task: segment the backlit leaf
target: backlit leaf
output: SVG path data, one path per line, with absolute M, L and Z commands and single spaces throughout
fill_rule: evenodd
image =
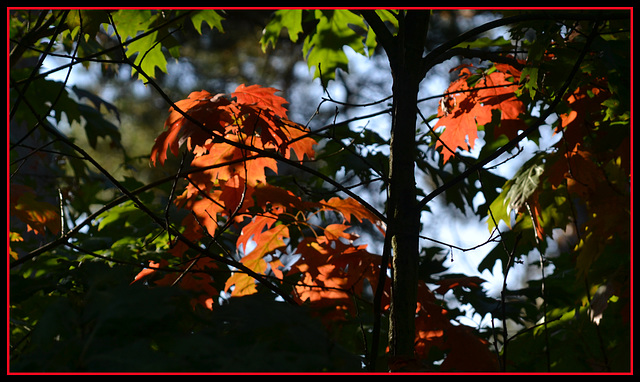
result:
M 202 23 L 204 22 L 208 24 L 211 29 L 216 28 L 220 32 L 225 32 L 221 23 L 223 17 L 215 10 L 209 10 L 205 9 L 197 12 L 191 16 L 191 21 L 194 27 L 200 35 L 202 32 Z
M 343 199 L 338 197 L 334 197 L 325 202 L 322 202 L 323 206 L 327 207 L 341 213 L 347 222 L 352 223 L 352 219 L 354 218 L 360 222 L 364 220 L 368 220 L 373 224 L 384 234 L 384 226 L 380 219 L 354 199 L 350 198 Z
M 467 150 L 474 149 L 478 126 L 484 125 L 492 121 L 492 110 L 499 110 L 501 114 L 500 125 L 494 130 L 495 138 L 503 134 L 510 138 L 516 137 L 518 131 L 524 129 L 526 125 L 519 117 L 524 110 L 524 104 L 516 98 L 516 92 L 518 88 L 517 81 L 521 72 L 509 65 L 501 64 L 495 64 L 494 69 L 482 74 L 478 81 L 473 81 L 473 86 L 468 85 L 473 76 L 468 65 L 459 67 L 459 78 L 452 83 L 447 90 L 448 94 L 441 100 L 438 113 L 439 119 L 433 129 L 443 128 L 444 130 L 435 144 L 436 148 L 442 147 L 443 162 L 445 163 L 454 155 L 457 148 Z
M 285 99 L 274 94 L 280 90 L 274 88 L 264 87 L 257 85 L 246 86 L 241 84 L 231 93 L 231 97 L 235 97 L 237 103 L 254 106 L 259 110 L 270 110 L 274 112 L 277 117 L 286 118 L 287 110 L 283 105 L 287 103 Z

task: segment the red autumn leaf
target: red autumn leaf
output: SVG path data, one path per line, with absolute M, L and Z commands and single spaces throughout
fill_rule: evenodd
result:
M 277 249 L 283 248 L 285 245 L 284 239 L 289 237 L 289 230 L 287 225 L 280 224 L 253 236 L 256 246 L 249 254 L 245 254 L 245 259 L 257 258 L 261 259 L 266 255 L 273 252 Z
M 213 302 L 213 298 L 219 294 L 218 290 L 212 285 L 213 281 L 210 271 L 218 268 L 217 263 L 212 259 L 206 258 L 198 258 L 188 272 L 182 273 L 178 273 L 181 277 L 178 285 L 183 289 L 194 292 L 195 296 L 191 300 L 191 304 L 194 309 L 196 305 L 202 305 L 212 310 Z M 184 272 L 191 262 L 182 268 Z
M 220 186 L 221 190 L 219 200 L 224 205 L 226 214 L 230 216 L 238 211 L 238 212 L 250 205 L 251 197 L 254 188 L 247 186 L 245 179 L 237 174 L 236 174 L 228 180 L 220 180 Z
M 415 350 L 417 359 L 427 358 L 432 348 L 443 348 L 445 340 L 444 332 L 451 326 L 449 317 L 447 317 L 447 311 L 440 306 L 435 296 L 424 283 L 418 283 L 418 294 L 416 312 L 416 319 L 415 323 L 416 327 Z
M 251 222 L 243 227 L 241 233 L 238 237 L 236 247 L 238 248 L 242 248 L 246 251 L 248 247 L 248 242 L 252 237 L 260 235 L 264 230 L 269 228 L 274 225 L 278 217 L 270 213 L 265 213 L 265 214 L 254 217 Z
M 528 198 L 527 202 L 531 209 L 531 216 L 537 238 L 540 240 L 543 240 L 545 231 L 542 222 L 542 208 L 539 201 L 539 195 L 541 191 L 537 190 Z
M 226 108 L 230 103 L 222 94 L 212 95 L 205 90 L 198 92 L 192 92 L 186 100 L 182 100 L 175 103 L 176 107 L 204 125 L 205 129 L 203 129 L 187 119 L 179 112 L 172 107 L 169 116 L 165 122 L 165 131 L 156 138 L 151 154 L 151 160 L 154 166 L 158 160 L 162 166 L 167 158 L 167 149 L 176 157 L 179 153 L 179 147 L 186 141 L 190 150 L 202 144 L 215 133 L 224 134 L 227 125 L 233 122 Z
M 240 260 L 246 267 L 260 274 L 264 274 L 268 268 L 268 264 L 264 257 L 268 254 L 272 253 L 286 245 L 284 239 L 289 237 L 289 231 L 287 226 L 282 224 L 273 226 L 273 227 L 262 232 L 262 227 L 271 225 L 268 223 L 264 225 L 260 222 L 249 233 L 256 245 L 254 249 Z M 234 289 L 231 295 L 235 297 L 255 293 L 257 290 L 255 286 L 255 279 L 246 273 L 240 272 L 236 272 L 225 282 L 225 291 L 228 291 L 234 285 Z M 244 247 L 246 250 L 246 241 Z
M 277 215 L 287 211 L 292 212 L 298 210 L 309 210 L 320 206 L 320 204 L 312 202 L 304 201 L 290 191 L 282 188 L 269 185 L 265 183 L 257 186 L 254 191 L 255 204 L 260 207 L 265 211 L 270 212 Z
M 383 223 L 379 218 L 353 198 L 349 198 L 343 199 L 339 197 L 334 197 L 327 201 L 321 203 L 324 207 L 341 213 L 346 221 L 350 223 L 352 222 L 352 218 L 354 218 L 361 222 L 366 219 L 378 227 L 378 228 L 384 235 Z
M 167 262 L 166 260 L 161 260 L 160 262 L 156 262 L 151 260 L 150 262 L 149 260 L 149 267 L 145 268 L 136 275 L 131 283 L 132 284 L 137 281 L 138 281 L 147 276 L 154 273 L 160 266 L 166 266 Z
M 313 158 L 313 151 L 311 147 L 315 142 L 312 138 L 297 139 L 304 133 L 303 128 L 287 119 L 287 110 L 283 105 L 287 103 L 285 99 L 274 94 L 279 91 L 273 88 L 263 87 L 256 85 L 246 86 L 241 83 L 231 95 L 240 107 L 238 114 L 243 118 L 244 132 L 249 135 L 257 135 L 265 148 L 277 148 L 283 156 L 289 158 L 288 147 L 291 140 L 296 139 L 295 143 L 290 146 L 299 160 L 303 160 L 305 153 L 308 157 Z
M 213 95 L 205 90 L 191 93 L 186 100 L 175 102 L 176 109 L 172 107 L 165 123 L 165 130 L 157 137 L 151 153 L 151 162 L 155 165 L 158 161 L 162 166 L 167 158 L 167 150 L 177 156 L 181 145 L 186 144 L 188 149 L 199 155 L 203 152 L 202 147 L 215 135 L 225 136 L 226 139 L 241 133 L 246 137 L 250 137 L 252 146 L 262 149 L 277 149 L 286 159 L 290 157 L 289 149 L 293 149 L 298 159 L 302 160 L 304 156 L 313 157 L 312 145 L 316 143 L 312 138 L 302 137 L 306 128 L 286 119 L 285 99 L 275 95 L 276 89 L 255 85 L 247 86 L 241 85 L 230 95 L 233 100 L 227 99 L 224 94 Z M 201 127 L 184 117 L 183 113 L 200 122 Z M 295 140 L 290 147 L 288 143 Z
M 60 216 L 57 208 L 53 205 L 47 202 L 39 200 L 32 188 L 26 186 L 15 184 L 10 184 L 10 190 L 9 211 L 11 216 L 17 217 L 22 221 L 27 224 L 27 230 L 39 234 L 44 235 L 47 228 L 51 233 L 56 234 L 60 232 L 61 226 Z
M 576 194 L 587 200 L 589 199 L 589 194 L 595 192 L 601 184 L 606 184 L 606 179 L 601 170 L 592 157 L 591 153 L 583 149 L 581 144 L 578 142 L 572 150 L 564 154 L 563 158 L 556 161 L 548 170 L 548 177 L 551 184 L 556 187 L 566 179 L 567 189 L 570 193 Z
M 231 292 L 231 296 L 236 297 L 253 294 L 257 292 L 256 283 L 255 279 L 246 273 L 240 272 L 234 272 L 232 276 L 225 282 L 225 291 L 229 291 L 233 286 L 233 291 Z M 257 273 L 264 274 L 267 269 L 267 263 L 261 258 L 248 258 L 244 257 L 241 261 L 247 268 L 252 270 Z
M 377 284 L 380 261 L 380 256 L 368 252 L 365 245 L 357 246 L 323 236 L 309 237 L 302 240 L 297 247 L 296 252 L 302 255 L 294 267 L 302 273 L 302 278 L 296 286 L 297 297 L 302 301 L 309 301 L 314 307 L 321 308 L 333 307 L 335 310 L 331 317 L 336 318 L 342 318 L 347 309 L 355 314 L 351 292 L 361 296 L 364 291 L 364 283 L 366 279 L 375 290 Z
M 168 150 L 175 156 L 179 155 L 180 148 L 184 147 L 193 154 L 193 159 L 184 166 L 192 169 L 185 190 L 175 201 L 176 205 L 189 211 L 182 222 L 183 236 L 194 243 L 217 234 L 220 219 L 225 216 L 242 226 L 236 245 L 246 250 L 250 239 L 256 244 L 240 261 L 255 272 L 263 274 L 270 267 L 264 257 L 285 246 L 285 241 L 289 236 L 289 226 L 277 221 L 285 212 L 298 213 L 322 207 L 317 203 L 305 202 L 289 191 L 267 184 L 267 171 L 278 172 L 277 159 L 263 151 L 276 152 L 288 159 L 313 158 L 316 141 L 308 136 L 308 129 L 287 119 L 286 100 L 276 95 L 277 89 L 251 85 L 240 85 L 228 96 L 223 94 L 213 95 L 206 91 L 192 92 L 187 99 L 176 102 L 165 123 L 165 129 L 156 140 L 151 153 L 151 164 L 165 164 Z M 226 290 L 233 288 L 233 296 L 255 293 L 255 279 L 242 272 L 236 272 L 226 282 Z M 181 284 L 191 289 L 205 291 L 199 302 L 210 308 L 212 294 L 203 286 L 196 287 L 199 279 L 186 274 Z M 169 251 L 177 257 L 183 257 L 190 247 L 178 240 Z M 277 269 L 279 262 L 270 260 L 272 266 Z M 171 278 L 168 274 L 162 282 L 169 283 Z M 246 223 L 247 216 L 252 218 Z M 262 208 L 262 213 L 255 215 Z
M 445 371 L 484 372 L 497 372 L 500 368 L 496 354 L 490 351 L 490 346 L 488 342 L 480 338 L 473 332 L 472 328 L 464 325 L 455 326 L 451 325 L 445 333 L 447 339 L 446 346 L 449 350 L 439 370 Z
M 283 129 L 284 123 L 271 110 L 258 110 L 253 107 L 244 105 L 240 105 L 238 112 L 239 117 L 238 122 L 242 127 L 242 132 L 251 137 L 256 146 L 269 150 L 276 150 L 282 155 L 287 157 L 288 151 L 285 144 L 288 140 L 287 132 Z
M 380 262 L 380 255 L 370 253 L 366 250 L 367 244 L 357 245 L 336 240 L 329 245 L 340 255 L 335 256 L 331 259 L 333 264 L 337 266 L 344 275 L 347 281 L 348 288 L 361 297 L 364 287 L 364 280 L 366 279 L 375 291 L 378 281 Z
M 475 87 L 478 88 L 478 101 L 485 107 L 500 110 L 501 114 L 501 118 L 500 125 L 496 127 L 494 133 L 496 137 L 502 134 L 506 135 L 510 139 L 515 138 L 519 130 L 523 130 L 528 126 L 519 117 L 524 111 L 524 103 L 516 98 L 516 92 L 521 72 L 512 66 L 505 64 L 495 63 L 496 71 L 484 77 Z M 482 123 L 478 122 L 479 126 L 491 120 Z
M 458 147 L 462 148 L 466 150 L 474 147 L 477 137 L 476 114 L 480 114 L 475 109 L 481 106 L 472 98 L 476 95 L 470 91 L 466 79 L 472 74 L 466 66 L 460 69 L 459 78 L 452 83 L 447 90 L 448 95 L 441 101 L 438 115 L 439 119 L 434 128 L 435 129 L 444 126 L 446 127 L 436 143 L 436 148 L 445 145 L 442 152 L 444 164 L 454 155 L 455 151 Z
M 153 284 L 160 286 L 170 286 L 177 282 L 183 289 L 195 292 L 195 296 L 191 300 L 192 308 L 199 304 L 211 309 L 213 305 L 213 297 L 218 295 L 218 291 L 212 284 L 213 280 L 209 273 L 210 270 L 218 268 L 216 262 L 209 258 L 197 258 L 185 264 L 174 272 L 169 272 L 161 278 L 153 281 Z M 131 284 L 138 281 L 158 271 L 158 268 L 163 268 L 169 265 L 168 260 L 162 260 L 159 262 L 150 261 L 149 266 L 137 274 Z
M 608 91 L 602 89 L 607 89 L 607 83 L 597 82 L 594 86 L 588 87 L 583 86 L 577 89 L 572 93 L 566 96 L 566 103 L 572 109 L 567 113 L 559 115 L 560 122 L 556 129 L 556 132 L 563 130 L 563 139 L 571 147 L 578 143 L 583 142 L 584 137 L 589 135 L 594 127 L 592 115 L 600 113 L 603 108 L 602 103 L 612 95 Z
M 189 222 L 184 226 L 192 228 L 192 230 L 188 230 L 184 233 L 195 230 L 196 226 L 200 227 L 204 227 L 209 235 L 213 236 L 218 228 L 217 219 L 218 214 L 226 211 L 225 205 L 221 205 L 219 196 L 221 192 L 217 191 L 214 193 L 209 195 L 209 197 L 190 201 L 184 206 L 194 213 L 190 216 L 186 216 L 184 220 Z
M 475 335 L 470 327 L 463 325 L 453 325 L 446 310 L 441 307 L 435 296 L 423 282 L 418 285 L 418 305 L 416 313 L 416 328 L 415 353 L 418 359 L 428 359 L 430 353 L 434 348 L 447 354 L 444 361 L 440 367 L 441 371 L 499 371 L 499 365 L 495 354 L 490 351 L 489 344 Z
M 357 235 L 351 234 L 346 232 L 347 229 L 352 227 L 344 224 L 330 224 L 323 228 L 325 238 L 326 236 L 327 240 L 336 240 L 341 237 L 346 239 L 350 241 L 357 239 Z
M 308 132 L 301 126 L 291 121 L 277 115 L 269 109 L 257 109 L 253 106 L 239 105 L 238 112 L 238 123 L 242 125 L 242 132 L 252 138 L 252 146 L 270 150 L 277 150 L 284 158 L 291 159 L 291 150 L 295 153 L 297 159 L 302 161 L 305 155 L 312 159 L 314 155 L 314 151 L 312 147 L 316 144 L 315 140 L 307 136 Z
M 241 83 L 230 96 L 236 98 L 236 102 L 239 104 L 251 105 L 263 110 L 271 110 L 277 116 L 283 118 L 287 118 L 287 109 L 282 105 L 288 103 L 285 99 L 274 94 L 280 90 L 274 88 L 266 87 L 262 87 L 258 85 L 254 85 L 246 86 Z
M 300 126 L 289 121 L 282 120 L 283 126 L 280 127 L 288 133 L 288 141 L 283 144 L 283 147 L 288 148 L 295 153 L 297 159 L 302 162 L 305 156 L 310 159 L 313 159 L 315 155 L 315 151 L 313 147 L 316 143 L 315 140 L 307 136 L 308 132 L 306 131 Z M 287 152 L 286 158 L 291 159 L 291 155 Z
M 206 152 L 193 159 L 191 165 L 194 167 L 205 168 L 207 167 L 211 168 L 202 173 L 207 174 L 208 184 L 214 184 L 218 180 L 228 180 L 232 177 L 237 174 L 245 178 L 248 184 L 252 186 L 262 183 L 266 183 L 266 177 L 265 170 L 269 169 L 276 173 L 278 169 L 276 160 L 268 157 L 260 157 L 254 156 L 248 160 L 248 153 L 240 148 L 224 143 L 217 143 L 209 142 L 202 147 Z M 230 136 L 229 141 L 238 142 L 238 137 Z M 250 143 L 245 140 L 240 142 L 245 144 Z M 190 176 L 194 179 L 199 176 Z M 221 166 L 211 167 L 217 164 Z M 221 165 L 220 164 L 229 163 L 226 165 Z
M 444 164 L 453 156 L 456 149 L 473 150 L 477 137 L 477 126 L 489 123 L 492 119 L 492 110 L 501 110 L 501 124 L 495 131 L 496 136 L 504 134 L 510 139 L 516 136 L 518 131 L 527 126 L 517 118 L 524 110 L 524 104 L 516 98 L 515 93 L 520 72 L 511 66 L 503 64 L 496 64 L 493 72 L 485 75 L 470 89 L 468 82 L 471 72 L 467 66 L 461 68 L 459 78 L 452 83 L 447 90 L 448 95 L 443 98 L 440 104 L 438 115 L 439 119 L 433 129 L 445 127 L 436 144 L 436 148 L 444 146 L 442 150 Z

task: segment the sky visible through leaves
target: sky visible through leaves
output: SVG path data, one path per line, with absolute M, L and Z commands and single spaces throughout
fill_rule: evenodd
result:
M 499 297 L 503 282 L 500 262 L 496 262 L 495 269 L 478 272 L 478 264 L 492 248 L 492 246 L 482 246 L 489 238 L 490 234 L 485 221 L 474 220 L 462 215 L 460 211 L 437 201 L 431 205 L 432 214 L 423 213 L 423 235 L 443 243 L 451 244 L 449 248 L 443 246 L 448 255 L 445 264 L 451 273 L 462 273 L 471 276 L 476 275 L 486 280 L 485 288 L 490 296 Z M 296 75 L 316 85 L 311 87 L 314 93 L 294 94 L 290 95 L 290 115 L 302 117 L 303 121 L 295 121 L 303 124 L 309 117 L 296 114 L 296 102 L 319 102 L 323 95 L 319 79 L 314 80 L 305 63 L 299 61 Z M 449 85 L 448 67 L 438 68 L 438 73 L 423 80 L 419 99 L 443 94 Z M 371 76 L 372 59 L 386 60 L 379 55 L 369 58 L 356 53 L 349 49 L 345 49 L 349 62 L 349 76 Z M 537 146 L 533 143 L 529 144 L 525 141 L 521 144 L 523 153 L 512 160 L 498 167 L 496 171 L 507 179 L 511 178 L 517 169 L 530 158 Z M 93 64 L 86 69 L 75 67 L 68 81 L 69 86 L 77 85 L 81 87 L 94 86 L 100 72 Z M 528 276 L 527 265 L 516 266 L 509 273 L 509 288 L 517 289 L 526 282 Z M 388 125 L 391 121 L 385 117 L 376 117 L 367 122 L 368 126 L 384 138 L 388 138 Z M 557 141 L 550 126 L 541 126 L 540 147 L 549 147 Z M 341 100 L 344 96 L 344 89 L 333 80 L 327 90 L 333 99 Z M 61 65 L 61 60 L 49 55 L 42 66 L 44 71 Z M 150 91 L 138 80 L 132 84 L 134 93 L 143 96 Z M 473 326 L 487 325 L 488 315 L 482 323 L 477 317 L 468 316 L 469 322 L 463 323 Z M 481 132 L 480 138 L 468 155 L 475 157 L 482 147 Z M 195 85 L 197 81 L 197 74 L 193 73 L 180 81 Z M 178 62 L 169 62 L 170 66 L 174 65 L 179 66 L 168 71 L 168 75 L 184 72 L 177 67 L 185 66 Z M 381 253 L 382 243 L 369 243 L 372 253 Z M 99 93 L 106 101 L 111 102 L 109 88 L 102 88 Z M 391 81 L 388 71 L 383 68 L 375 76 L 387 77 L 390 92 Z M 49 76 L 54 80 L 63 80 L 66 74 L 63 70 Z M 389 94 L 366 94 L 373 101 L 382 98 Z M 432 106 L 432 111 L 437 109 L 439 96 L 428 101 Z M 245 250 L 248 254 L 256 245 L 251 240 Z M 438 216 L 449 216 L 448 222 L 436 221 Z M 417 177 L 419 187 L 430 189 L 421 181 L 422 177 Z M 369 239 L 364 233 L 359 242 L 365 242 Z M 458 248 L 467 249 L 478 246 L 476 250 L 462 251 Z M 500 164 L 506 156 L 498 158 L 495 162 Z M 363 195 L 364 199 L 369 200 L 368 195 Z M 189 91 L 201 90 L 196 87 Z M 501 33 L 494 30 L 495 35 Z M 555 244 L 549 240 L 550 246 Z M 122 75 L 129 76 L 129 72 Z
M 326 327 L 317 341 L 332 337 L 351 357 L 329 351 L 329 370 L 356 369 L 399 371 L 450 370 L 627 370 L 632 288 L 630 273 L 631 124 L 629 83 L 630 26 L 628 12 L 561 11 L 549 12 L 491 11 L 293 10 L 243 12 L 206 10 L 142 11 L 18 11 L 11 14 L 11 161 L 10 242 L 12 367 L 102 370 L 135 367 L 166 367 L 161 359 L 208 337 L 241 342 L 223 352 L 232 358 L 245 352 L 244 341 L 259 339 L 240 327 L 219 333 L 207 319 L 226 320 L 260 298 L 270 304 L 302 307 L 295 315 L 314 316 Z M 152 290 L 171 303 L 157 304 L 172 315 L 149 315 L 147 324 L 126 309 L 114 316 L 108 303 L 85 310 L 111 284 L 106 300 L 125 290 Z M 302 369 L 315 367 L 288 360 L 287 352 L 306 359 L 298 344 L 323 358 L 324 349 L 297 335 L 284 354 L 266 353 Z M 120 353 L 121 365 L 107 365 L 104 356 L 122 346 L 85 350 L 91 341 L 102 344 L 114 338 L 139 358 Z M 155 326 L 153 320 L 177 325 L 168 339 L 162 330 L 146 332 L 132 342 L 118 320 L 127 320 L 132 331 Z M 277 348 L 294 328 L 286 324 L 281 334 L 266 329 L 274 324 L 262 316 L 254 329 L 274 336 Z M 207 346 L 184 363 L 204 370 L 218 367 L 198 360 L 220 352 Z M 57 37 L 34 41 L 34 18 Z M 106 265 L 116 273 L 95 278 Z M 116 339 L 111 324 L 121 326 L 123 335 Z M 151 363 L 139 351 L 140 340 L 149 354 Z M 294 331 L 312 335 L 302 324 Z M 265 367 L 265 359 L 248 368 Z M 66 320 L 55 312 L 69 310 Z M 419 45 L 410 36 L 424 36 Z M 43 245 L 41 236 L 55 237 Z

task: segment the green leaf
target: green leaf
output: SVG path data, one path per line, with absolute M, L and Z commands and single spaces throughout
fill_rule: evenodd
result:
M 74 85 L 72 88 L 73 92 L 78 96 L 81 101 L 83 97 L 84 98 L 88 99 L 94 106 L 99 111 L 103 107 L 109 112 L 113 113 L 119 122 L 120 120 L 119 112 L 116 106 L 106 101 L 97 95 L 91 92 Z
M 81 27 L 83 32 L 86 36 L 85 42 L 93 39 L 99 31 L 103 23 L 109 23 L 108 13 L 101 10 L 71 10 L 67 16 L 65 22 L 69 28 L 70 36 L 72 40 L 76 38 Z
M 132 42 L 127 45 L 127 55 L 131 60 L 135 56 L 134 64 L 138 65 L 142 71 L 152 78 L 155 77 L 155 68 L 158 67 L 162 72 L 167 72 L 167 62 L 162 50 L 162 46 L 157 39 L 158 32 L 154 31 L 148 35 Z M 153 24 L 159 16 L 158 12 L 155 14 L 148 10 L 121 10 L 112 15 L 120 38 L 125 42 L 131 37 L 135 37 L 139 31 L 146 32 L 150 30 Z M 132 67 L 131 71 L 132 77 L 137 71 Z M 138 72 L 138 79 L 144 79 L 144 77 Z
M 314 10 L 311 18 L 317 21 L 315 29 L 306 36 L 303 46 L 303 53 L 310 69 L 314 71 L 314 78 L 321 78 L 324 84 L 335 77 L 335 72 L 338 68 L 348 73 L 348 59 L 343 49 L 348 46 L 356 52 L 369 57 L 373 54 L 377 45 L 374 31 L 366 24 L 361 16 L 348 10 L 336 9 L 338 10 Z M 270 46 L 275 47 L 283 29 L 287 29 L 290 41 L 296 42 L 303 31 L 303 10 L 278 10 L 265 28 L 260 42 L 263 52 Z M 397 29 L 398 22 L 394 11 L 382 10 L 376 10 L 377 15 L 385 22 Z
M 21 102 L 15 114 L 16 119 L 25 121 L 32 125 L 36 123 L 38 117 L 43 118 L 50 116 L 54 117 L 56 122 L 60 122 L 63 114 L 65 114 L 69 122 L 76 121 L 80 122 L 80 115 L 77 102 L 69 96 L 67 89 L 62 82 L 44 79 L 35 79 L 29 86 L 24 94 L 24 98 L 28 100 L 30 107 L 25 103 Z M 17 95 L 12 91 L 11 96 L 16 98 L 11 100 L 12 107 L 17 102 Z M 52 100 L 56 101 L 52 108 Z
M 305 40 L 303 48 L 303 53 L 310 69 L 314 69 L 314 78 L 322 78 L 324 85 L 330 80 L 335 78 L 335 72 L 338 68 L 348 73 L 348 59 L 343 49 L 346 45 L 356 52 L 365 55 L 366 53 L 363 36 L 355 31 L 354 26 L 367 32 L 368 28 L 361 17 L 347 10 L 315 10 L 315 16 L 318 21 L 315 32 L 310 34 Z
M 161 47 L 162 47 L 160 43 L 156 41 L 157 32 L 154 32 L 149 35 L 135 41 L 128 45 L 127 53 L 130 59 L 137 54 L 134 64 L 138 65 L 142 71 L 152 78 L 155 78 L 155 67 L 159 68 L 163 72 L 167 73 L 167 62 Z M 132 77 L 137 71 L 133 66 L 131 71 Z M 142 80 L 145 78 L 142 74 L 138 73 L 138 78 Z
M 544 166 L 541 164 L 535 164 L 528 167 L 523 167 L 521 173 L 520 170 L 513 179 L 513 182 L 504 199 L 509 201 L 507 208 L 507 214 L 512 210 L 519 211 L 528 199 L 537 190 L 539 183 L 539 179 L 544 170 Z
M 207 23 L 211 29 L 215 28 L 221 32 L 225 32 L 221 23 L 221 21 L 225 18 L 216 11 L 214 10 L 202 10 L 192 15 L 191 20 L 192 24 L 199 34 L 202 34 L 202 30 L 201 30 L 203 22 Z
M 497 47 L 506 47 L 508 51 L 508 49 L 512 47 L 512 43 L 510 39 L 508 40 L 501 36 L 494 39 L 487 37 L 483 37 L 471 42 L 464 42 L 456 46 L 457 47 L 475 49 L 490 48 L 494 49 Z
M 78 109 L 82 117 L 86 120 L 86 124 L 84 126 L 88 141 L 92 148 L 96 148 L 98 137 L 109 137 L 111 140 L 111 145 L 121 147 L 121 135 L 117 126 L 116 126 L 104 118 L 103 114 L 98 110 L 90 106 L 79 104 Z
M 263 52 L 265 52 L 269 45 L 275 48 L 277 41 L 280 36 L 282 29 L 287 28 L 289 39 L 293 42 L 297 42 L 299 33 L 303 32 L 302 23 L 302 9 L 297 9 L 295 10 L 279 10 L 275 12 L 273 18 L 266 26 L 261 37 L 260 42 Z
M 511 211 L 518 211 L 524 206 L 528 199 L 536 190 L 540 182 L 540 176 L 544 171 L 544 166 L 542 162 L 544 155 L 543 153 L 539 153 L 525 163 L 512 178 L 505 183 L 501 192 L 491 204 L 490 208 L 492 216 L 488 220 L 488 227 L 491 232 L 495 227 L 494 219 L 497 224 L 501 219 L 510 227 L 510 215 Z
M 135 37 L 139 31 L 147 31 L 153 22 L 157 19 L 158 15 L 156 14 L 152 14 L 150 10 L 121 10 L 111 14 L 114 21 L 119 35 L 123 42 L 124 42 L 131 37 Z
M 524 84 L 522 91 L 528 91 L 530 99 L 535 99 L 535 96 L 539 87 L 539 66 L 529 66 L 529 65 L 522 69 L 520 83 Z
M 107 226 L 116 222 L 121 221 L 121 228 L 125 228 L 132 223 L 131 218 L 137 214 L 141 214 L 140 210 L 137 208 L 133 202 L 130 200 L 118 206 L 112 208 L 101 215 L 100 216 L 102 217 L 98 226 L 98 230 L 102 230 Z

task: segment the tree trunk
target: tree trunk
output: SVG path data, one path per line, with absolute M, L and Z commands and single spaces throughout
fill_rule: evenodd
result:
M 396 359 L 412 359 L 414 355 L 415 325 L 415 314 L 417 294 L 420 220 L 420 212 L 417 207 L 415 173 L 416 144 L 415 140 L 417 101 L 419 85 L 423 77 L 421 67 L 429 16 L 428 12 L 409 12 L 400 18 L 399 30 L 393 52 L 388 52 L 393 76 L 393 113 L 390 149 L 390 176 L 388 210 L 388 233 L 391 237 L 392 255 L 391 304 L 390 308 L 389 341 L 390 355 Z

